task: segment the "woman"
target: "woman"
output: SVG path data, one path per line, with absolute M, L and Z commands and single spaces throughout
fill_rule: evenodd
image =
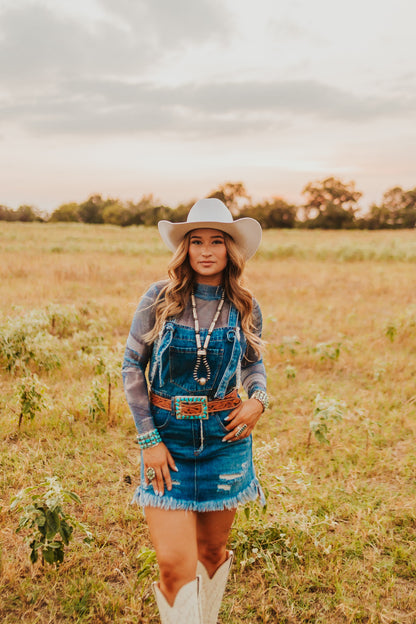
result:
M 160 582 L 153 584 L 162 624 L 215 624 L 232 560 L 232 552 L 225 549 L 238 503 L 264 497 L 254 472 L 252 457 L 252 432 L 267 404 L 265 372 L 261 357 L 261 311 L 248 290 L 241 285 L 241 276 L 245 261 L 254 254 L 261 241 L 261 227 L 255 219 L 245 218 L 234 221 L 227 207 L 217 198 L 199 200 L 191 209 L 185 223 L 159 222 L 159 231 L 164 242 L 175 253 L 169 265 L 169 280 L 154 284 L 141 300 L 135 314 L 128 339 L 123 367 L 123 377 L 126 396 L 139 433 L 138 440 L 142 455 L 141 482 L 135 497 L 143 507 L 160 569 Z M 241 402 L 238 392 L 241 382 L 249 398 Z M 148 384 L 144 375 L 148 364 Z

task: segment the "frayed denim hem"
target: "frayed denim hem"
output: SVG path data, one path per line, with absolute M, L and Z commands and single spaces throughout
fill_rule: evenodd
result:
M 266 501 L 264 493 L 257 479 L 254 479 L 245 490 L 233 497 L 216 500 L 202 502 L 190 501 L 183 501 L 172 498 L 166 494 L 160 497 L 152 493 L 142 492 L 140 486 L 136 491 L 131 503 L 137 503 L 143 507 L 154 507 L 169 510 L 184 510 L 200 512 L 221 511 L 227 509 L 229 510 L 234 509 L 240 504 L 244 504 L 255 500 L 259 497 L 261 506 L 266 506 Z

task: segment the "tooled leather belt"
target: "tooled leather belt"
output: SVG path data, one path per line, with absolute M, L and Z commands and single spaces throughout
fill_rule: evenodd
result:
M 221 399 L 216 399 L 209 401 L 206 396 L 194 396 L 190 395 L 180 396 L 175 396 L 171 398 L 166 398 L 151 392 L 149 396 L 150 402 L 157 407 L 169 411 L 173 411 L 177 419 L 207 419 L 210 412 L 211 413 L 233 409 L 241 404 L 241 399 L 238 394 L 236 389 Z

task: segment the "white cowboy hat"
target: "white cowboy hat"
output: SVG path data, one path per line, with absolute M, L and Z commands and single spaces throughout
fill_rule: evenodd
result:
M 234 221 L 230 211 L 222 201 L 216 198 L 208 198 L 197 201 L 190 210 L 186 222 L 173 223 L 164 219 L 158 223 L 159 232 L 164 242 L 171 251 L 175 251 L 184 237 L 189 231 L 200 228 L 208 228 L 220 230 L 230 235 L 238 246 L 243 254 L 246 260 L 253 256 L 260 244 L 262 235 L 262 230 L 260 225 L 255 219 L 248 217 L 241 218 Z

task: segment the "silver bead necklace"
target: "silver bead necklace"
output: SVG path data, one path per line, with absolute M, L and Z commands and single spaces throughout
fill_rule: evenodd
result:
M 211 336 L 224 304 L 225 294 L 223 290 L 216 312 L 207 333 L 203 346 L 202 347 L 199 322 L 197 314 L 196 302 L 194 292 L 191 293 L 191 298 L 192 310 L 194 321 L 197 352 L 197 358 L 193 373 L 193 378 L 199 385 L 204 386 L 211 377 L 210 367 L 207 358 L 207 351 Z M 200 373 L 200 369 L 204 368 L 205 374 Z

